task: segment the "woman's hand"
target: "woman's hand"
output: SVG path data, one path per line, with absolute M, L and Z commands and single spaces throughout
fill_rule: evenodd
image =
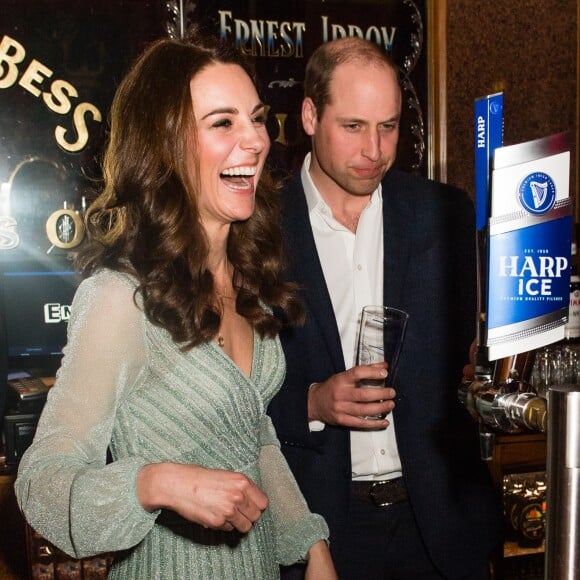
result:
M 189 521 L 200 524 L 204 527 L 226 531 L 237 530 L 245 534 L 259 518 L 268 505 L 268 499 L 252 480 L 240 473 L 221 470 L 204 468 L 199 466 L 168 463 L 149 464 L 141 469 L 137 477 L 137 494 L 142 507 L 148 511 L 164 508 L 174 511 Z
M 334 565 L 331 558 L 327 543 L 323 539 L 312 546 L 308 553 L 308 560 L 305 573 L 304 580 L 338 580 Z

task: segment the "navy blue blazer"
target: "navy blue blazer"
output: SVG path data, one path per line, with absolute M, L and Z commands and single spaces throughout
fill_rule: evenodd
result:
M 457 391 L 475 333 L 476 301 L 475 233 L 473 202 L 460 190 L 396 170 L 390 170 L 382 181 L 384 221 L 384 304 L 406 310 L 410 317 L 395 386 L 397 393 L 394 415 L 397 442 L 410 501 L 428 551 L 439 570 L 448 578 L 459 578 L 484 561 L 500 540 L 501 510 L 485 464 L 479 458 L 477 427 L 458 400 Z M 308 312 L 304 326 L 285 328 L 280 336 L 287 361 L 287 375 L 284 385 L 269 407 L 285 456 L 312 511 L 324 515 L 330 527 L 332 553 L 342 552 L 342 532 L 350 498 L 351 461 L 349 429 L 329 425 L 321 432 L 309 432 L 307 417 L 307 392 L 309 385 L 345 370 L 339 334 L 310 225 L 307 206 L 299 174 L 286 184 L 283 193 L 283 233 L 287 249 L 288 277 L 298 283 Z

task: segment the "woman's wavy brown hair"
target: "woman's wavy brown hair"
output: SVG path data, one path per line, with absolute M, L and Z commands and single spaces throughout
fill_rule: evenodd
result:
M 208 268 L 209 242 L 201 225 L 198 204 L 199 166 L 193 176 L 188 173 L 187 157 L 196 153 L 195 123 L 189 82 L 204 68 L 214 63 L 238 64 L 253 78 L 253 74 L 238 52 L 219 41 L 205 38 L 192 41 L 163 39 L 152 44 L 138 59 L 118 88 L 111 107 L 109 140 L 103 163 L 104 189 L 87 211 L 88 242 L 77 257 L 77 265 L 85 278 L 103 267 L 136 275 L 146 315 L 151 322 L 168 330 L 176 342 L 185 350 L 211 339 L 218 333 L 221 316 L 212 274 Z M 255 210 L 250 219 L 231 224 L 227 250 L 228 258 L 234 269 L 234 285 L 238 291 L 236 311 L 249 320 L 260 335 L 274 336 L 280 331 L 281 321 L 263 309 L 263 305 L 283 310 L 286 321 L 294 323 L 302 319 L 303 311 L 291 285 L 281 281 L 282 246 L 279 222 L 279 191 L 265 170 L 256 189 Z

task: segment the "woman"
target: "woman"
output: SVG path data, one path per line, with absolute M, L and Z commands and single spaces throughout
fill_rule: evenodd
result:
M 279 566 L 308 558 L 307 578 L 335 578 L 326 543 L 328 529 L 321 517 L 310 513 L 280 452 L 279 445 L 265 408 L 283 380 L 285 365 L 277 335 L 280 325 L 270 308 L 282 308 L 292 323 L 302 314 L 290 288 L 279 282 L 280 248 L 276 197 L 263 170 L 269 147 L 264 109 L 249 75 L 235 51 L 209 41 L 195 45 L 180 41 L 160 40 L 145 52 L 118 88 L 111 110 L 111 135 L 104 162 L 105 190 L 89 210 L 87 221 L 92 240 L 78 261 L 85 278 L 74 299 L 65 355 L 42 416 L 34 442 L 21 461 L 16 487 L 20 506 L 34 529 L 75 558 L 115 550 L 118 555 L 111 571 L 111 578 L 279 578 Z

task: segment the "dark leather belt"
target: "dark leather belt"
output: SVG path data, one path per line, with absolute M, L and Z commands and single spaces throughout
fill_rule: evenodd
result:
M 386 507 L 391 505 L 408 499 L 407 490 L 402 476 L 391 480 L 379 481 L 351 481 L 351 496 L 357 500 L 370 502 L 379 507 Z

